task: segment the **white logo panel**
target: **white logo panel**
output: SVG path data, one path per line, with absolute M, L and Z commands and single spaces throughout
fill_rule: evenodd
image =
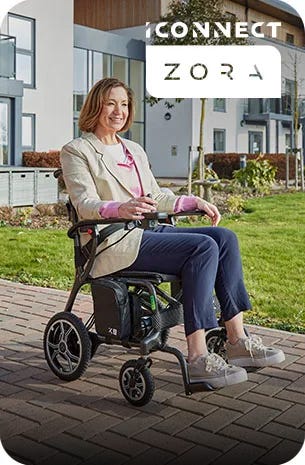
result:
M 264 97 L 275 98 L 281 97 L 281 54 L 275 47 L 262 45 L 249 46 L 245 45 L 241 46 L 236 45 L 220 46 L 166 46 L 146 45 L 146 83 L 147 91 L 153 96 L 159 98 L 200 98 L 204 97 L 213 98 L 260 98 Z

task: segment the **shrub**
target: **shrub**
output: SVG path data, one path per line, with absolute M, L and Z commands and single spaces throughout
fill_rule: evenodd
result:
M 246 167 L 233 172 L 233 178 L 242 185 L 250 187 L 254 192 L 259 193 L 268 193 L 275 179 L 276 168 L 270 164 L 270 162 L 263 157 L 260 156 L 253 160 L 248 161 Z
M 60 151 L 50 151 L 48 152 L 23 152 L 23 165 L 29 167 L 34 167 L 55 168 L 61 168 L 60 159 Z M 59 187 L 61 191 L 64 191 L 66 187 L 65 186 L 64 180 L 62 175 L 59 175 L 58 181 Z
M 245 206 L 245 202 L 246 202 L 242 195 L 229 195 L 227 199 L 227 204 L 229 213 L 233 215 L 238 215 L 244 210 Z
M 51 151 L 49 152 L 23 152 L 23 165 L 29 167 L 35 167 L 56 168 L 60 168 L 60 157 L 59 159 L 60 151 Z
M 241 153 L 210 153 L 205 156 L 206 165 L 212 163 L 212 167 L 220 178 L 224 178 L 231 179 L 233 176 L 233 171 L 240 169 L 240 159 Z M 275 153 L 271 154 L 264 154 L 263 157 L 271 163 L 271 165 L 277 168 L 276 177 L 277 180 L 284 180 L 286 177 L 286 155 L 282 153 Z M 294 178 L 295 174 L 295 160 L 293 156 L 289 156 L 289 169 L 290 179 Z M 257 154 L 246 154 L 247 158 L 247 162 L 250 160 L 257 158 Z
M 5 226 L 9 224 L 15 226 L 29 226 L 32 222 L 32 218 L 31 218 L 33 211 L 32 207 L 21 208 L 5 207 L 0 207 L 0 226 Z

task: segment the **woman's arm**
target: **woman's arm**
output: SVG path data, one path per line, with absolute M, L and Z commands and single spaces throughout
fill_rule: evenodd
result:
M 126 202 L 108 201 L 102 201 L 97 192 L 95 184 L 90 171 L 86 157 L 70 143 L 62 148 L 60 157 L 65 183 L 72 203 L 76 210 L 79 217 L 89 219 L 99 219 L 101 216 L 105 218 L 114 218 L 118 217 L 130 219 L 140 219 L 144 217 L 141 214 L 156 211 L 156 202 L 152 199 L 144 196 L 137 198 L 133 198 Z
M 147 156 L 143 149 L 140 147 L 146 164 L 147 172 L 150 179 L 151 189 L 151 193 L 153 198 L 158 204 L 158 211 L 163 211 L 171 213 L 196 209 L 203 210 L 211 220 L 213 226 L 216 226 L 219 222 L 221 217 L 219 212 L 216 206 L 204 200 L 199 197 L 191 196 L 177 196 L 169 194 L 162 192 L 153 175 L 150 168 Z
M 107 202 L 101 200 L 96 190 L 95 184 L 91 175 L 86 157 L 70 143 L 64 146 L 61 152 L 60 157 L 64 180 L 72 203 L 80 218 L 93 219 L 100 219 L 100 210 Z

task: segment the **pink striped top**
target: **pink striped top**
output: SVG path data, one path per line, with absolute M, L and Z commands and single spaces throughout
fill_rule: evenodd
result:
M 117 165 L 121 167 L 122 170 L 127 170 L 127 173 L 130 179 L 130 182 L 132 186 L 130 190 L 131 190 L 135 198 L 140 197 L 144 195 L 143 188 L 139 172 L 134 159 L 132 155 L 124 144 L 120 144 L 122 145 L 124 156 L 124 160 L 118 162 Z M 183 195 L 178 197 L 174 206 L 174 212 L 178 213 L 179 212 L 196 209 L 197 207 L 197 202 L 196 197 Z M 109 201 L 104 203 L 102 207 L 100 207 L 99 212 L 102 218 L 116 218 L 120 216 L 118 210 L 122 202 L 114 201 Z

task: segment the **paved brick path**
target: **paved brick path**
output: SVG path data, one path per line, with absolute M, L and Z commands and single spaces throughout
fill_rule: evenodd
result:
M 143 408 L 134 408 L 123 399 L 118 386 L 118 373 L 122 363 L 134 355 L 119 347 L 100 347 L 84 376 L 75 382 L 66 383 L 56 378 L 47 367 L 42 350 L 42 337 L 45 325 L 52 315 L 63 309 L 68 294 L 57 290 L 33 287 L 0 280 L 1 347 L 2 361 L 0 370 L 1 438 L 4 446 L 11 456 L 22 463 L 42 465 L 76 465 L 82 463 L 89 465 L 161 465 L 165 464 L 180 465 L 229 465 L 234 463 L 268 465 L 275 465 L 288 461 L 298 453 L 304 440 L 305 428 L 305 336 L 253 327 L 252 332 L 262 335 L 266 343 L 274 343 L 285 350 L 286 360 L 280 367 L 263 369 L 249 374 L 249 381 L 220 391 L 199 393 L 186 398 L 176 360 L 171 355 L 158 352 L 153 355 L 154 362 L 152 369 L 157 388 L 152 401 Z M 90 297 L 81 295 L 78 299 L 75 310 L 84 317 L 92 312 Z M 183 329 L 178 327 L 172 330 L 171 343 L 184 349 Z

